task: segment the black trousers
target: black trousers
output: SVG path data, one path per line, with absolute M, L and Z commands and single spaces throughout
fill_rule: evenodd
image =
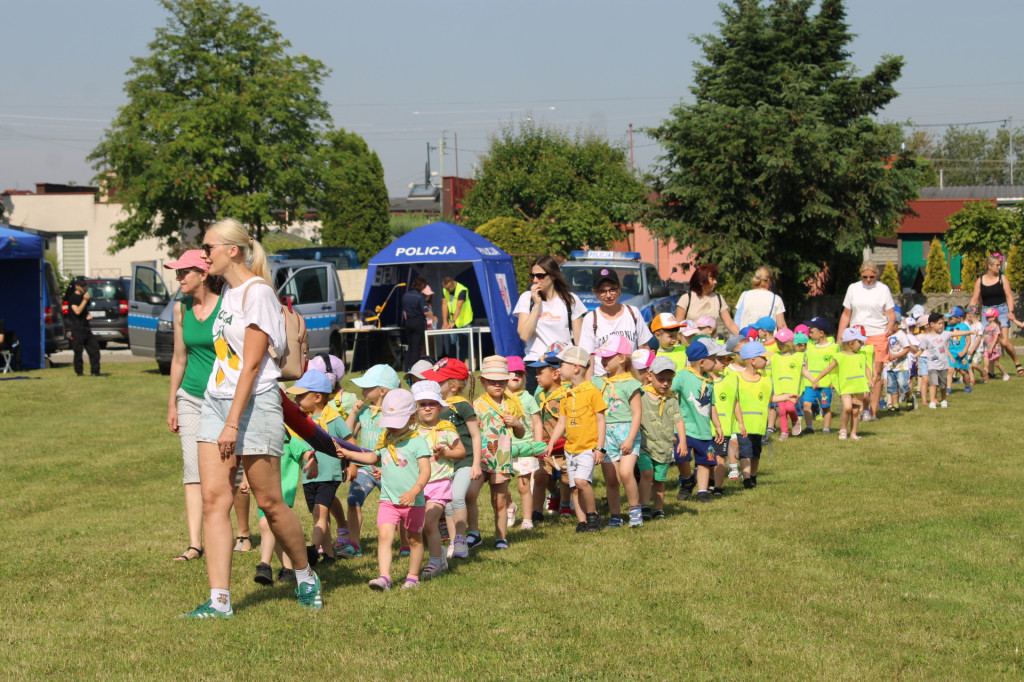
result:
M 412 366 L 423 354 L 424 333 L 426 329 L 426 320 L 425 316 L 422 320 L 410 321 L 405 325 L 407 350 L 406 351 L 403 364 L 403 370 L 408 371 Z
M 97 339 L 90 330 L 72 330 L 71 335 L 71 339 L 73 354 L 73 361 L 75 373 L 81 375 L 84 369 L 82 356 L 83 350 L 88 354 L 91 373 L 97 376 L 100 372 L 100 351 Z

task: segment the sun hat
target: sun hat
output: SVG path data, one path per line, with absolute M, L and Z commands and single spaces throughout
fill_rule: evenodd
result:
M 995 307 L 991 307 L 986 309 L 984 315 L 987 318 L 994 318 L 999 317 L 999 312 Z
M 699 341 L 695 341 L 686 348 L 686 356 L 688 361 L 693 362 L 709 357 L 711 354 L 707 346 Z
M 775 335 L 775 339 L 780 342 L 787 343 L 793 340 L 794 336 L 794 332 L 792 330 L 784 328 L 779 330 Z
M 371 367 L 360 377 L 353 379 L 354 384 L 362 388 L 367 388 L 382 387 L 392 390 L 399 388 L 400 381 L 396 371 L 386 364 L 379 364 Z
M 396 389 L 388 392 L 384 397 L 381 404 L 380 423 L 383 428 L 401 428 L 407 426 L 409 419 L 417 412 L 417 405 L 412 393 L 405 389 Z
M 423 370 L 422 374 L 425 379 L 441 382 L 450 379 L 467 380 L 470 375 L 469 370 L 463 362 L 454 358 L 442 358 L 428 370 Z
M 752 326 L 747 326 L 740 329 L 740 335 L 742 335 L 749 340 L 755 340 L 758 338 L 757 329 Z
M 632 355 L 633 347 L 630 341 L 625 337 L 619 334 L 612 334 L 598 349 L 593 352 L 600 357 L 611 357 L 621 354 Z
M 923 314 L 917 317 L 917 326 L 922 327 L 929 324 L 929 317 L 927 314 Z
M 635 368 L 640 369 L 648 369 L 656 356 L 655 352 L 646 347 L 633 351 L 632 356 L 632 361 Z
M 411 392 L 413 397 L 416 402 L 427 400 L 431 400 L 437 402 L 443 407 L 449 406 L 443 398 L 440 391 L 440 386 L 437 382 L 429 380 L 424 380 L 414 384 L 411 388 Z
M 333 391 L 333 384 L 326 374 L 322 371 L 315 369 L 307 369 L 300 379 L 292 386 L 286 389 L 286 393 L 294 395 L 302 395 L 308 392 L 315 392 L 329 394 Z
M 746 360 L 765 355 L 767 352 L 763 344 L 758 341 L 751 341 L 743 346 L 743 347 L 740 351 L 740 356 L 742 360 Z
M 412 375 L 419 379 L 423 380 L 427 379 L 422 372 L 432 369 L 433 365 L 429 360 L 420 360 L 416 361 L 407 373 Z
M 726 351 L 730 353 L 735 353 L 737 345 L 748 342 L 748 337 L 738 334 L 733 334 L 726 340 L 725 347 Z
M 920 304 L 915 304 L 911 309 L 909 313 L 912 317 L 918 318 L 926 313 L 924 307 Z
M 191 249 L 184 252 L 178 260 L 164 264 L 164 268 L 173 270 L 191 268 L 196 268 L 208 273 L 209 265 L 203 258 L 203 251 L 199 249 Z
M 796 325 L 793 329 L 794 334 L 802 333 L 807 334 L 809 333 L 809 327 L 805 324 L 801 323 L 801 324 Z
M 677 367 L 673 360 L 663 356 L 656 356 L 649 367 L 649 371 L 655 375 L 668 370 L 675 372 L 677 371 Z
M 793 342 L 796 344 L 806 344 L 809 342 L 809 338 L 807 334 L 801 332 L 794 334 Z
M 756 329 L 770 332 L 774 332 L 776 328 L 776 321 L 772 318 L 768 316 L 765 316 L 760 318 L 750 326 Z
M 678 329 L 683 326 L 683 323 L 679 321 L 670 313 L 659 313 L 652 321 L 650 325 L 651 332 L 656 332 L 662 330 L 667 330 Z
M 866 337 L 860 330 L 855 327 L 849 327 L 843 331 L 841 338 L 842 343 L 858 340 L 859 341 L 866 341 Z
M 333 384 L 337 384 L 345 376 L 345 366 L 343 361 L 339 358 L 333 355 L 327 355 L 330 366 L 325 365 L 324 354 L 311 357 L 307 363 L 306 370 L 313 369 L 322 371 L 331 379 Z
M 827 335 L 833 331 L 830 323 L 826 318 L 819 316 L 815 317 L 803 323 L 809 328 L 814 328 L 818 329 Z
M 583 367 L 588 366 L 590 361 L 590 355 L 582 348 L 578 346 L 568 346 L 557 355 L 558 359 L 565 363 L 573 364 Z
M 508 370 L 510 374 L 519 371 L 525 372 L 526 370 L 523 358 L 519 356 L 508 356 L 507 359 Z
M 716 320 L 710 316 L 705 315 L 701 317 L 696 320 L 696 325 L 698 328 L 707 327 L 716 327 L 717 325 Z
M 510 376 L 508 362 L 505 357 L 497 355 L 491 355 L 482 360 L 480 376 L 488 380 L 499 381 L 508 380 Z
M 620 286 L 620 281 L 617 272 L 609 268 L 602 268 L 594 273 L 593 284 L 592 288 L 596 290 L 603 282 L 608 281 L 612 282 L 616 287 Z

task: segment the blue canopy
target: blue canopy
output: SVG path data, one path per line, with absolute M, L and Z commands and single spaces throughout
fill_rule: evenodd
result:
M 0 315 L 7 329 L 17 332 L 22 350 L 22 361 L 24 369 L 35 369 L 44 367 L 45 349 L 45 335 L 43 305 L 43 267 L 44 240 L 36 235 L 0 226 L 0 283 Z
M 503 356 L 522 355 L 522 347 L 511 312 L 518 298 L 518 292 L 512 257 L 485 238 L 469 230 L 453 224 L 438 222 L 420 227 L 397 239 L 369 260 L 367 276 L 362 305 L 363 311 L 373 311 L 395 289 L 381 316 L 381 326 L 401 326 L 401 297 L 404 287 L 394 289 L 398 283 L 410 284 L 417 277 L 423 277 L 434 292 L 432 303 L 435 314 L 441 317 L 441 280 L 448 275 L 467 287 L 475 317 L 474 326 L 490 326 L 495 352 Z

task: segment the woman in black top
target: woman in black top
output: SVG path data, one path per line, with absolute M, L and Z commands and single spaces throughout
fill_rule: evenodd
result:
M 976 281 L 972 297 L 969 305 L 973 306 L 981 304 L 983 312 L 989 308 L 995 308 L 999 314 L 999 318 L 1001 330 L 1000 344 L 1004 350 L 1011 358 L 1016 367 L 1018 376 L 1024 375 L 1024 368 L 1018 361 L 1014 346 L 1010 340 L 1009 334 L 1010 320 L 1016 320 L 1012 305 L 1014 298 L 1008 281 L 1001 273 L 1001 259 L 995 256 L 990 256 L 985 260 L 986 270 Z
M 424 336 L 426 330 L 428 306 L 423 291 L 428 283 L 421 277 L 417 277 L 412 283 L 402 298 L 402 310 L 407 339 L 407 349 L 403 363 L 403 369 L 407 372 L 422 355 Z

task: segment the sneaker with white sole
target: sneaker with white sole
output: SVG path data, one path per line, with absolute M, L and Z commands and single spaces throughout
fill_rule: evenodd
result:
M 442 565 L 430 562 L 428 562 L 426 567 L 423 570 L 420 576 L 421 581 L 426 581 L 441 574 L 443 571 Z
M 466 542 L 455 542 L 453 545 L 454 549 L 451 554 L 452 558 L 457 558 L 464 559 L 469 557 L 469 550 L 468 546 Z
M 323 607 L 323 603 L 320 579 L 317 574 L 313 572 L 314 583 L 298 583 L 296 590 L 296 595 L 301 606 L 315 610 L 319 610 Z
M 377 578 L 369 581 L 368 585 L 371 590 L 378 591 L 389 591 L 391 585 L 389 579 L 383 576 Z
M 934 402 L 930 402 L 929 404 L 929 408 L 932 409 L 937 409 L 938 405 Z
M 793 436 L 797 436 L 801 435 L 803 426 L 799 420 L 792 426 L 790 434 Z
M 178 618 L 197 619 L 229 618 L 234 616 L 233 609 L 226 611 L 221 611 L 212 607 L 212 600 L 208 600 L 207 602 L 198 606 L 190 612 L 179 615 Z
M 940 407 L 945 408 L 949 407 L 948 406 L 948 401 L 946 400 L 942 400 L 940 403 Z
M 728 473 L 728 480 L 734 481 L 739 480 L 739 473 L 738 469 L 730 469 Z

